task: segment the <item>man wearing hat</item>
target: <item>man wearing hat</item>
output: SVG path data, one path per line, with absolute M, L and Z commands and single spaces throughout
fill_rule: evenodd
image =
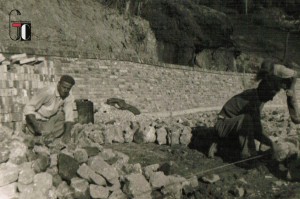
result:
M 71 131 L 74 120 L 73 111 L 74 98 L 70 91 L 73 86 L 75 82 L 74 78 L 68 75 L 62 75 L 57 85 L 53 85 L 45 87 L 39 90 L 30 100 L 24 107 L 24 114 L 26 118 L 26 125 L 29 132 L 36 136 L 42 136 L 48 139 L 53 139 L 59 137 L 63 134 L 63 140 L 65 143 L 71 140 Z
M 266 59 L 262 64 L 261 67 L 256 76 L 256 80 L 260 81 L 257 88 L 245 90 L 241 93 L 234 96 L 227 101 L 218 115 L 218 118 L 214 128 L 218 138 L 216 142 L 212 143 L 209 149 L 208 156 L 212 158 L 217 150 L 217 146 L 219 142 L 225 139 L 237 139 L 240 149 L 240 158 L 247 158 L 256 154 L 255 144 L 254 139 L 255 139 L 266 145 L 271 147 L 272 150 L 276 148 L 274 144 L 266 134 L 264 133 L 261 122 L 261 111 L 265 103 L 273 99 L 274 96 L 282 89 L 286 90 L 287 104 L 292 121 L 297 124 L 300 123 L 300 117 L 297 103 L 295 95 L 296 71 L 288 68 L 283 65 L 277 64 Z

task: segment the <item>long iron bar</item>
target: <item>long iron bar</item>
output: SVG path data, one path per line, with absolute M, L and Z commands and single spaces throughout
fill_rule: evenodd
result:
M 270 154 L 271 153 L 266 153 L 264 154 L 263 154 L 247 158 L 247 159 L 240 160 L 235 162 L 230 163 L 220 166 L 216 167 L 206 170 L 203 171 L 199 173 L 193 174 L 194 176 L 197 175 L 195 176 L 200 176 L 206 173 L 216 170 L 227 167 L 233 165 L 244 162 L 251 160 L 257 159 L 265 156 Z

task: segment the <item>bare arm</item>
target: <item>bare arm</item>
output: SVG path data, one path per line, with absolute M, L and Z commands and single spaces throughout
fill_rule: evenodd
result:
M 62 139 L 63 142 L 67 144 L 67 143 L 71 141 L 71 131 L 73 127 L 74 123 L 72 122 L 65 122 L 64 127 L 64 131 Z
M 272 148 L 273 148 L 274 144 L 273 142 L 265 132 L 263 128 L 261 123 L 261 119 L 260 117 L 256 117 L 255 119 L 254 117 L 254 121 L 256 125 L 255 124 L 256 128 L 255 130 L 257 133 L 255 135 L 255 139 L 256 139 L 261 142 L 261 143 L 266 145 Z
M 64 135 L 70 135 L 71 137 L 71 131 L 74 123 L 72 122 L 65 122 L 65 128 Z
M 30 130 L 31 131 L 35 134 L 33 135 L 41 135 L 41 131 L 39 127 L 38 123 L 34 114 L 28 114 L 30 115 L 26 115 L 26 122 L 28 126 L 28 127 Z
M 292 122 L 296 124 L 300 124 L 300 114 L 298 105 L 296 97 L 295 88 L 296 81 L 296 77 L 293 77 L 291 83 L 288 87 L 288 88 L 286 92 L 287 98 L 287 103 L 289 112 Z

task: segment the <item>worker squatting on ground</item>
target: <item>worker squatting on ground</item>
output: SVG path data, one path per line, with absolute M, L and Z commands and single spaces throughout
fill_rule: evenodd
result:
M 255 139 L 266 145 L 271 147 L 272 153 L 276 155 L 276 144 L 272 142 L 268 136 L 264 133 L 261 122 L 261 111 L 265 103 L 273 99 L 274 96 L 283 88 L 286 92 L 288 109 L 292 121 L 298 125 L 300 122 L 300 117 L 297 103 L 295 95 L 296 71 L 288 68 L 283 65 L 277 64 L 269 60 L 265 60 L 261 65 L 261 67 L 256 76 L 256 80 L 260 81 L 257 88 L 246 90 L 234 96 L 227 101 L 218 115 L 218 118 L 214 128 L 217 134 L 218 140 L 211 145 L 209 149 L 208 156 L 212 158 L 217 151 L 218 142 L 220 142 L 225 138 L 238 138 L 240 149 L 240 158 L 247 158 L 251 156 L 256 155 L 256 151 L 254 139 Z
M 73 109 L 74 98 L 70 91 L 73 86 L 75 82 L 74 78 L 68 75 L 62 75 L 57 85 L 53 85 L 40 89 L 30 100 L 25 106 L 24 110 L 24 114 L 26 118 L 26 127 L 29 132 L 36 136 L 42 136 L 50 140 L 59 137 L 63 135 L 62 141 L 66 143 L 71 140 L 71 130 L 74 122 Z

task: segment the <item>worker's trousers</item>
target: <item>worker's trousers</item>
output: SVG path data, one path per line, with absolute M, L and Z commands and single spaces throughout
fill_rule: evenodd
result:
M 58 111 L 56 114 L 51 117 L 46 121 L 42 120 L 37 120 L 39 126 L 42 134 L 42 136 L 48 136 L 54 138 L 60 137 L 63 133 L 64 131 L 65 115 L 63 111 Z M 29 125 L 27 125 L 27 129 L 28 129 L 30 133 L 34 134 L 33 130 L 31 129 Z
M 241 152 L 240 154 L 242 158 L 245 158 L 255 154 L 256 152 L 254 139 L 259 136 L 262 132 L 262 128 L 260 120 L 256 118 L 249 114 L 243 114 L 230 118 L 223 117 L 219 117 L 215 125 L 215 128 L 218 134 L 220 140 L 218 141 L 222 141 L 222 138 L 238 138 L 238 142 L 240 147 Z

